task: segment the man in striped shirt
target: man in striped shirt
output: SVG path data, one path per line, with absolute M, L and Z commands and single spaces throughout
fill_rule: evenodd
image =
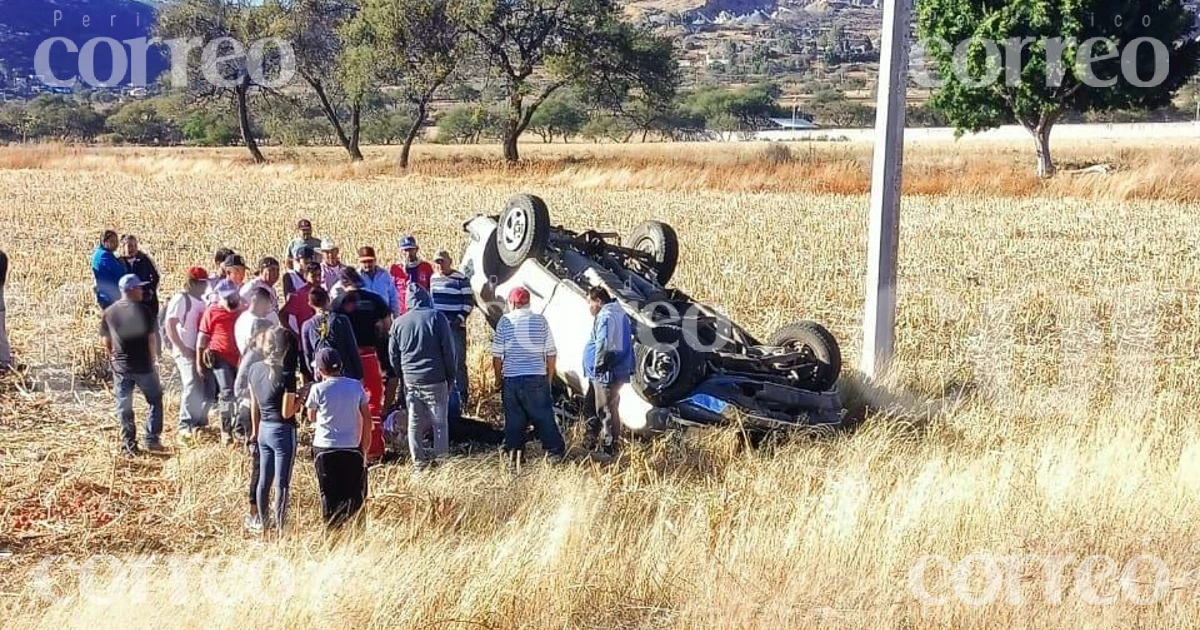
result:
M 466 322 L 474 307 L 474 295 L 468 279 L 452 267 L 453 259 L 447 251 L 442 250 L 436 253 L 434 260 L 436 270 L 431 280 L 431 292 L 436 310 L 445 316 L 450 325 L 457 363 L 456 368 L 456 390 L 451 394 L 450 405 L 450 420 L 459 420 L 469 403 L 468 380 L 466 353 L 467 334 Z
M 551 389 L 556 367 L 556 346 L 546 318 L 529 310 L 530 292 L 522 287 L 516 287 L 508 295 L 509 314 L 504 315 L 497 326 L 491 349 L 495 376 L 502 385 L 502 402 L 505 420 L 505 453 L 515 462 L 519 462 L 524 449 L 527 426 L 533 424 L 544 449 L 553 458 L 561 461 L 565 455 L 565 443 L 555 421 Z

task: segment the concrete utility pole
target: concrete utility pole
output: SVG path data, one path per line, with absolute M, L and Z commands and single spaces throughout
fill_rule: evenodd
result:
M 868 271 L 864 323 L 864 338 L 861 369 L 869 378 L 884 378 L 893 360 L 895 342 L 897 261 L 905 118 L 909 48 L 909 31 L 912 0 L 884 0 L 884 12 L 879 83 L 877 93 L 877 116 L 873 164 L 868 252 Z

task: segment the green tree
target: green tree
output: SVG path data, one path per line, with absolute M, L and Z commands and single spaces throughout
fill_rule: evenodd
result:
M 437 123 L 438 129 L 438 142 L 452 144 L 471 144 L 479 142 L 482 137 L 495 137 L 499 135 L 503 117 L 499 113 L 479 105 L 461 105 L 452 108 L 443 114 Z
M 235 143 L 239 138 L 240 131 L 237 125 L 229 115 L 213 109 L 198 109 L 187 114 L 182 124 L 181 131 L 184 140 L 190 144 L 215 147 L 228 146 Z
M 463 14 L 457 0 L 361 0 L 360 11 L 346 28 L 346 37 L 353 47 L 345 71 L 354 76 L 375 77 L 383 84 L 399 88 L 400 95 L 411 107 L 411 125 L 405 137 L 399 160 L 399 167 L 407 168 L 413 143 L 428 120 L 430 104 L 438 92 L 454 75 L 461 59 L 469 53 L 470 42 L 463 36 Z
M 631 127 L 627 121 L 613 115 L 602 115 L 591 118 L 581 129 L 581 137 L 590 142 L 601 143 L 606 141 L 617 142 L 628 142 L 636 130 Z
M 161 114 L 151 101 L 135 101 L 125 105 L 106 119 L 105 126 L 110 132 L 118 135 L 128 142 L 146 145 L 154 144 L 158 145 L 175 144 L 181 137 L 180 130 L 168 119 Z
M 1015 120 L 1033 135 L 1038 176 L 1049 177 L 1056 171 L 1049 147 L 1052 127 L 1067 114 L 1120 109 L 1151 109 L 1168 105 L 1173 95 L 1195 73 L 1200 62 L 1200 43 L 1191 36 L 1197 17 L 1178 0 L 1143 0 L 1116 3 L 1105 0 L 924 0 L 917 5 L 918 32 L 926 45 L 925 58 L 933 60 L 939 84 L 930 100 L 961 133 L 988 129 Z M 1160 46 L 1166 58 L 1156 63 L 1155 49 Z M 997 54 L 988 53 L 989 41 L 993 47 Z M 955 46 L 965 53 L 956 56 Z
M 467 28 L 498 77 L 507 111 L 502 134 L 503 156 L 509 163 L 519 160 L 518 141 L 540 106 L 558 90 L 570 85 L 584 87 L 611 81 L 645 82 L 648 69 L 663 68 L 663 64 L 648 65 L 646 57 L 638 52 L 645 47 L 637 42 L 649 36 L 622 21 L 623 13 L 619 0 L 463 0 L 463 14 L 469 16 Z
M 272 0 L 268 8 L 255 0 L 176 0 L 159 8 L 156 17 L 155 35 L 165 40 L 194 41 L 204 44 L 228 37 L 239 42 L 252 42 L 270 34 L 269 23 L 263 20 L 266 10 L 274 10 L 278 0 Z M 251 114 L 251 96 L 263 87 L 256 84 L 249 71 L 246 55 L 234 56 L 227 45 L 217 52 L 220 56 L 212 66 L 205 68 L 199 49 L 191 50 L 186 60 L 172 58 L 173 66 L 184 70 L 186 77 L 171 77 L 177 82 L 175 88 L 185 88 L 197 101 L 209 103 L 225 99 L 231 103 L 243 143 L 257 164 L 267 161 L 256 140 Z M 215 83 L 204 76 L 205 72 L 221 80 Z M 185 80 L 187 85 L 178 85 Z
M 371 115 L 364 123 L 362 132 L 364 140 L 370 144 L 385 145 L 392 145 L 404 142 L 413 126 L 412 118 L 404 112 L 392 111 L 385 111 Z
M 367 90 L 373 87 L 371 81 L 355 75 L 356 68 L 348 67 L 343 58 L 345 53 L 342 31 L 357 9 L 353 3 L 342 0 L 290 0 L 286 2 L 271 2 L 264 5 L 265 16 L 272 34 L 288 41 L 294 53 L 297 73 L 312 90 L 339 143 L 353 161 L 361 161 L 363 156 L 359 146 L 361 133 L 361 116 Z
M 1182 114 L 1196 121 L 1200 121 L 1200 77 L 1194 77 L 1191 83 L 1179 92 L 1177 104 Z
M 875 109 L 865 104 L 846 100 L 841 100 L 816 108 L 815 113 L 818 121 L 825 122 L 837 127 L 869 127 L 874 124 L 876 115 Z
M 781 95 L 780 87 L 772 84 L 762 84 L 743 88 L 733 89 L 714 87 L 701 89 L 686 96 L 683 101 L 682 110 L 687 114 L 704 119 L 709 130 L 730 133 L 734 131 L 749 131 L 765 127 L 770 124 L 769 118 L 779 113 L 778 99 Z M 723 128 L 718 129 L 717 120 Z
M 635 130 L 641 130 L 643 143 L 651 132 L 663 132 L 670 124 L 678 108 L 678 88 L 682 78 L 672 42 L 644 30 L 622 25 L 626 32 L 622 39 L 626 50 L 620 53 L 631 72 L 610 75 L 601 80 L 588 82 L 575 88 L 589 108 L 606 110 L 623 119 Z
M 542 138 L 543 142 L 552 143 L 556 137 L 560 137 L 567 142 L 571 136 L 578 134 L 588 119 L 586 112 L 578 102 L 572 99 L 555 97 L 547 100 L 534 114 L 531 118 L 529 128 Z
M 104 118 L 87 103 L 80 103 L 61 95 L 41 95 L 26 106 L 23 116 L 18 123 L 20 136 L 28 139 L 43 138 L 66 142 L 91 142 L 104 130 Z

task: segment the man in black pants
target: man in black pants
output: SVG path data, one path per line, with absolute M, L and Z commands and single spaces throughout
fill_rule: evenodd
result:
M 320 491 L 323 516 L 328 527 L 337 527 L 357 515 L 365 501 L 367 490 L 367 465 L 366 455 L 371 439 L 371 419 L 368 396 L 360 381 L 342 376 L 343 360 L 338 351 L 329 346 L 317 351 L 314 363 L 321 377 L 310 389 L 305 405 L 314 430 L 313 445 L 315 470 Z

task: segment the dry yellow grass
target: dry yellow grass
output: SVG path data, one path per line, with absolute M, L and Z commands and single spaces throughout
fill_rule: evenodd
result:
M 844 382 L 854 401 L 874 405 L 859 431 L 826 439 L 799 439 L 764 451 L 742 450 L 731 432 L 638 444 L 622 466 L 533 466 L 523 477 L 508 478 L 493 455 L 457 460 L 418 485 L 401 466 L 375 470 L 367 531 L 351 539 L 328 541 L 318 532 L 314 482 L 304 459 L 296 465 L 294 531 L 280 542 L 254 541 L 241 533 L 245 460 L 214 446 L 131 463 L 118 459 L 109 396 L 86 379 L 97 363 L 86 256 L 102 226 L 136 233 L 174 285 L 183 269 L 223 244 L 251 254 L 278 253 L 294 220 L 304 215 L 345 244 L 388 247 L 399 232 L 415 231 L 428 247 L 460 248 L 462 219 L 493 210 L 513 191 L 542 193 L 562 223 L 627 228 L 647 217 L 676 224 L 685 246 L 678 284 L 762 333 L 800 316 L 825 321 L 843 341 L 850 366 L 858 355 L 866 197 L 851 195 L 588 189 L 540 178 L 451 181 L 420 176 L 327 178 L 310 165 L 255 167 L 175 156 L 39 161 L 0 171 L 0 234 L 13 262 L 7 319 L 19 354 L 32 368 L 32 383 L 0 388 L 0 617 L 8 627 L 640 627 L 1192 627 L 1200 608 L 1194 545 L 1200 514 L 1200 429 L 1197 423 L 1200 266 L 1194 248 L 1200 237 L 1196 202 L 949 195 L 906 198 L 902 231 L 899 356 L 892 380 L 867 388 L 850 372 Z M 1076 558 L 1062 566 L 1061 602 L 1042 595 L 1055 584 L 1035 561 L 1003 572 L 1003 587 L 992 601 L 976 606 L 957 598 L 946 573 L 933 565 L 926 586 L 946 604 L 924 606 L 910 585 L 909 571 L 930 553 L 956 563 L 974 553 Z M 92 582 L 52 554 L 145 557 L 151 579 L 130 589 L 95 562 Z M 1122 567 L 1141 554 L 1160 558 L 1170 574 L 1157 604 L 1138 605 L 1157 584 L 1149 564 L 1135 565 L 1126 582 L 1081 559 L 1106 554 Z M 985 600 L 987 582 L 977 561 L 966 596 Z M 200 564 L 172 575 L 170 558 L 191 558 Z M 472 352 L 480 359 L 485 332 L 477 321 Z M 0 151 L 0 164 L 28 159 Z M 476 369 L 474 386 L 492 388 Z
M 364 163 L 350 164 L 339 148 L 268 148 L 270 164 L 257 168 L 262 175 L 298 178 L 343 179 L 416 175 L 445 178 L 482 185 L 503 185 L 516 180 L 548 186 L 603 191 L 653 190 L 679 192 L 710 191 L 756 193 L 866 194 L 870 185 L 871 145 L 838 142 L 748 143 L 528 144 L 522 148 L 525 161 L 514 167 L 496 159 L 498 148 L 490 145 L 450 146 L 425 144 L 415 146 L 412 166 L 406 173 L 396 168 L 396 147 L 366 147 Z M 1028 143 L 997 141 L 951 143 L 940 141 L 914 142 L 905 155 L 905 190 L 907 194 L 1003 197 L 1069 197 L 1083 199 L 1200 201 L 1200 147 L 1189 137 L 1174 141 L 1160 139 L 1140 143 L 1123 140 L 1069 140 L 1056 144 L 1056 156 L 1063 175 L 1048 181 L 1035 177 Z M 233 148 L 207 149 L 130 147 L 117 149 L 44 145 L 0 151 L 0 169 L 47 169 L 119 171 L 142 175 L 217 172 L 248 163 L 243 150 Z M 1108 173 L 1076 172 L 1094 165 L 1106 166 Z

